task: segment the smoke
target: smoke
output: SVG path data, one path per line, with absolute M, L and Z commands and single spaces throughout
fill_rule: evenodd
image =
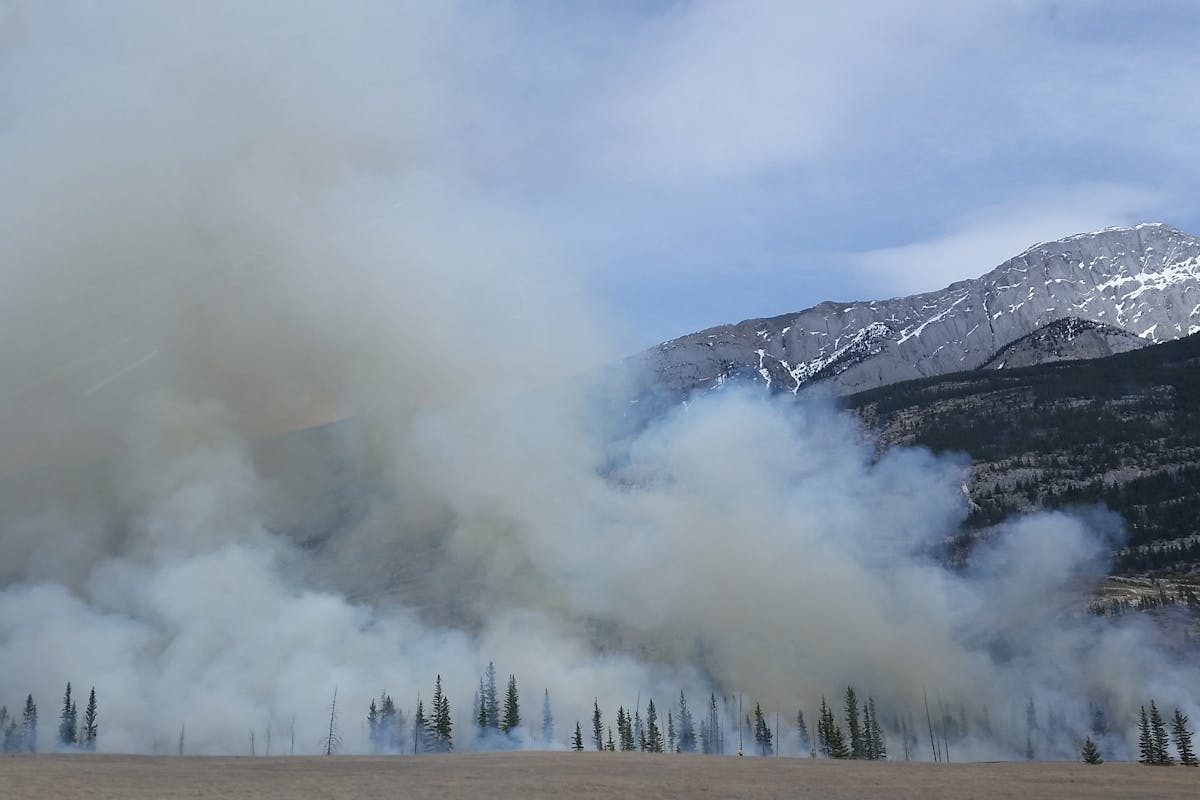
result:
M 1060 719 L 1042 754 L 1067 754 L 1095 700 L 1124 728 L 1148 694 L 1194 709 L 1195 668 L 1174 659 L 1137 620 L 1099 621 L 1078 612 L 1102 570 L 1113 521 L 1097 515 L 1038 514 L 1005 525 L 962 572 L 946 571 L 933 556 L 964 518 L 963 460 L 898 449 L 875 461 L 855 424 L 827 406 L 776 403 L 734 390 L 693 402 L 621 438 L 620 375 L 596 369 L 617 355 L 583 279 L 536 222 L 492 200 L 461 166 L 470 119 L 483 108 L 473 59 L 504 26 L 450 3 L 362 4 L 341 8 L 206 3 L 190 8 L 133 3 L 59 9 L 36 3 L 3 6 L 0 171 L 7 188 L 0 218 L 0 396 L 0 700 L 13 708 L 31 691 L 50 720 L 65 684 L 97 688 L 104 751 L 172 751 L 185 725 L 187 752 L 247 752 L 249 732 L 272 733 L 277 751 L 316 752 L 336 686 L 345 748 L 364 751 L 366 704 L 385 690 L 409 713 L 440 673 L 454 708 L 459 747 L 470 747 L 470 699 L 489 660 L 521 682 L 524 715 L 538 730 L 541 689 L 549 689 L 560 747 L 597 698 L 607 715 L 653 696 L 663 716 L 682 688 L 698 712 L 707 693 L 743 692 L 791 719 L 852 683 L 873 694 L 893 725 L 929 690 L 991 724 L 959 732 L 967 754 L 1020 756 L 1028 698 Z

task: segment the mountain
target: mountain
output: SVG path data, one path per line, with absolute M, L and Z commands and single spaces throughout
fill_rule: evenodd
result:
M 936 452 L 959 451 L 971 456 L 971 477 L 965 488 L 972 505 L 964 544 L 1013 514 L 1036 509 L 1103 503 L 1122 517 L 1130 539 L 1114 565 L 1119 573 L 1139 573 L 1147 570 L 1200 571 L 1200 333 L 1177 340 L 1104 358 L 1042 364 L 1025 368 L 984 369 L 895 384 L 848 396 L 843 401 L 876 435 L 880 451 L 898 445 L 922 445 Z
M 715 327 L 665 342 L 630 359 L 639 394 L 654 393 L 665 401 L 678 401 L 697 389 L 713 388 L 732 378 L 748 378 L 768 384 L 773 392 L 794 392 L 817 383 L 839 396 L 901 381 L 991 366 L 1039 363 L 1052 359 L 1097 357 L 1200 332 L 1200 239 L 1165 224 L 1151 223 L 1071 236 L 1031 247 L 977 279 L 957 282 L 940 291 L 886 300 L 820 304 L 796 313 Z M 1042 330 L 1043 338 L 1013 345 Z M 1046 328 L 1068 318 L 1071 322 L 1059 328 Z M 1009 347 L 1008 359 L 996 358 Z

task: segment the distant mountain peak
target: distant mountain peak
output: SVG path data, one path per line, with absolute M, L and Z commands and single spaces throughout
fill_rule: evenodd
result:
M 1077 350 L 1081 355 L 1111 347 L 1115 353 L 1139 344 L 1166 341 L 1200 331 L 1200 239 L 1165 223 L 1144 223 L 1132 226 L 1109 228 L 1036 244 L 976 279 L 959 281 L 939 291 L 883 300 L 838 303 L 827 301 L 795 313 L 719 326 L 673 339 L 634 357 L 644 389 L 679 397 L 744 375 L 767 384 L 774 391 L 796 392 L 818 383 L 840 395 L 910 379 L 977 368 L 993 362 L 1000 350 L 1064 318 L 1105 327 L 1088 329 Z M 1050 357 L 1031 348 L 1024 357 Z M 1063 359 L 1072 350 L 1059 347 Z

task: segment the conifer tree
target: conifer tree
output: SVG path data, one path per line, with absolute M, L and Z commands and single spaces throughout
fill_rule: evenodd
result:
M 1084 763 L 1096 765 L 1104 762 L 1094 742 L 1090 736 L 1086 738 L 1081 750 L 1081 758 Z
M 483 699 L 483 712 L 480 716 L 486 719 L 484 727 L 499 729 L 500 725 L 500 713 L 498 692 L 496 682 L 496 674 L 493 661 L 489 663 L 486 670 Z
M 604 747 L 605 751 L 614 752 L 616 749 L 611 724 L 607 728 L 607 740 Z
M 869 721 L 866 732 L 870 750 L 869 757 L 875 760 L 882 760 L 887 758 L 887 752 L 886 743 L 873 698 L 869 694 L 867 705 L 864 711 L 864 715 L 869 715 Z
M 646 724 L 644 738 L 644 745 L 642 749 L 649 752 L 662 753 L 664 748 L 662 733 L 658 725 L 657 713 L 652 697 L 648 703 Z
M 856 759 L 866 758 L 866 750 L 858 710 L 857 698 L 853 686 L 847 686 L 845 698 L 845 712 L 850 740 L 850 757 Z
M 98 734 L 98 711 L 94 686 L 89 693 L 89 699 L 85 711 L 81 733 L 81 748 L 92 753 L 96 750 Z
M 325 755 L 330 756 L 336 753 L 340 746 L 341 742 L 341 737 L 337 727 L 337 688 L 335 685 L 330 707 L 330 714 L 327 735 L 322 739 L 322 743 Z M 181 730 L 181 744 L 179 749 L 182 753 L 182 741 L 183 735 Z
M 75 746 L 78 742 L 77 715 L 76 707 L 71 697 L 71 686 L 68 681 L 65 691 L 63 705 L 60 715 L 58 734 L 58 745 L 63 748 Z
M 433 749 L 439 752 L 448 752 L 453 749 L 452 738 L 452 723 L 448 698 L 443 692 L 440 673 L 436 677 L 434 694 L 431 703 L 431 717 L 428 724 L 431 743 Z
M 369 708 L 367 716 L 368 732 L 368 739 L 374 752 L 377 753 L 382 752 L 382 745 L 381 741 L 378 709 L 374 699 L 372 699 Z
M 10 752 L 10 744 L 8 740 L 9 724 L 9 713 L 6 706 L 0 704 L 0 752 L 6 753 Z
M 801 754 L 808 753 L 812 750 L 812 744 L 810 738 L 803 711 L 802 709 L 798 709 L 796 724 L 797 744 L 797 752 Z
M 604 750 L 603 735 L 602 713 L 598 705 L 598 698 L 594 698 L 594 705 L 592 721 L 593 733 L 592 740 L 596 751 Z M 618 721 L 618 728 L 620 728 L 620 721 Z
M 754 713 L 754 738 L 758 754 L 762 756 L 767 756 L 773 754 L 773 748 L 772 733 L 769 726 L 766 722 L 760 704 L 756 702 Z
M 1153 736 L 1148 715 L 1145 706 L 1142 706 L 1140 710 L 1139 729 L 1139 762 L 1145 764 L 1156 764 L 1156 760 Z
M 831 758 L 838 759 L 850 758 L 851 751 L 843 733 L 824 697 L 823 696 L 820 713 L 819 732 L 822 753 Z
M 645 732 L 639 708 L 635 708 L 633 716 L 632 727 L 632 731 L 638 750 L 646 751 L 646 741 Z
M 1152 698 L 1150 705 L 1150 722 L 1153 741 L 1153 751 L 1155 759 L 1152 763 L 1163 765 L 1173 764 L 1173 759 L 1170 755 L 1168 748 L 1168 737 L 1165 723 Z
M 618 710 L 617 722 L 618 732 L 619 747 L 621 751 L 630 751 L 634 750 L 635 742 L 631 718 L 621 705 Z
M 547 687 L 544 692 L 542 723 L 541 739 L 543 743 L 548 744 L 553 740 L 554 734 L 554 730 L 553 717 L 548 689 Z
M 1188 729 L 1189 717 L 1176 706 L 1171 724 L 1171 731 L 1181 764 L 1185 766 L 1197 766 L 1197 759 L 1192 747 L 1191 733 Z
M 510 674 L 506 690 L 503 714 L 500 728 L 503 733 L 508 734 L 520 727 L 519 695 L 514 674 Z
M 480 733 L 487 729 L 487 688 L 484 684 L 484 679 L 479 678 L 479 692 L 475 698 L 475 726 L 479 728 Z
M 413 723 L 413 754 L 427 752 L 431 749 L 429 738 L 429 720 L 425 713 L 422 700 L 418 696 Z
M 680 752 L 688 753 L 696 751 L 696 733 L 692 714 L 687 704 L 683 691 L 681 690 L 679 704 L 678 745 Z
M 37 739 L 38 711 L 31 694 L 29 694 L 24 709 L 20 737 L 22 749 L 31 753 L 37 751 Z
M 584 747 L 580 723 L 577 721 L 574 734 L 572 741 L 572 750 L 578 752 L 583 751 Z
M 715 693 L 710 693 L 710 702 L 708 726 L 708 730 L 710 745 L 710 749 L 708 752 L 715 754 L 724 754 L 725 750 L 723 733 L 715 699 Z
M 390 696 L 385 692 L 381 692 L 377 723 L 379 747 L 383 751 L 402 752 L 403 724 L 402 715 Z
M 667 726 L 667 743 L 666 748 L 668 752 L 678 752 L 675 726 L 672 711 L 668 709 Z

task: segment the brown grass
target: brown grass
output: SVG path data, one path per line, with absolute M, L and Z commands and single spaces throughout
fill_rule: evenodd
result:
M 0 757 L 0 796 L 8 800 L 46 800 L 53 798 L 100 800 L 203 798 L 254 798 L 258 800 L 313 798 L 439 798 L 520 798 L 524 800 L 572 797 L 708 798 L 827 798 L 1021 798 L 1200 798 L 1200 769 L 1148 767 L 1132 763 L 1083 764 L 1034 762 L 952 764 L 841 762 L 786 758 L 752 758 L 627 754 L 523 752 L 390 757 L 174 757 L 95 755 L 43 755 Z

